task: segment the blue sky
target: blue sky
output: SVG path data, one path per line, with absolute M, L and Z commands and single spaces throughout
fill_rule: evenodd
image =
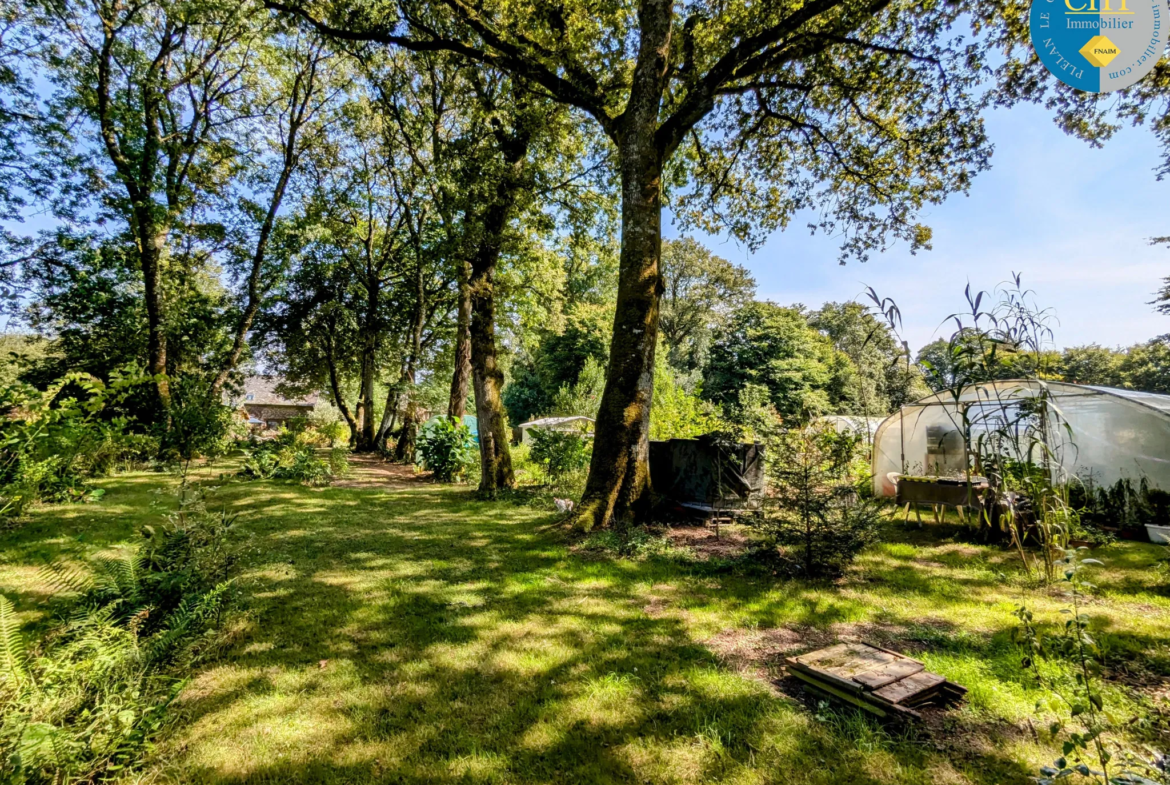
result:
M 1170 316 L 1158 315 L 1148 303 L 1170 269 L 1170 247 L 1149 245 L 1149 237 L 1170 235 L 1170 178 L 1159 183 L 1153 174 L 1161 153 L 1149 130 L 1125 128 L 1100 150 L 1062 133 L 1042 108 L 1022 106 L 996 111 L 988 117 L 988 132 L 996 147 L 991 170 L 976 178 L 968 196 L 956 195 L 922 216 L 934 231 L 933 249 L 913 255 L 902 245 L 865 263 L 837 264 L 837 244 L 830 237 L 808 235 L 807 219 L 795 218 L 787 231 L 775 233 L 754 255 L 726 238 L 696 235 L 719 254 L 750 269 L 757 280 L 759 297 L 783 304 L 802 303 L 813 308 L 828 300 L 860 299 L 867 284 L 900 303 L 906 337 L 914 349 L 944 333 L 938 328 L 947 315 L 963 307 L 963 289 L 969 280 L 973 289 L 990 289 L 1016 271 L 1024 275 L 1023 283 L 1036 290 L 1038 302 L 1056 311 L 1055 342 L 1058 347 L 1097 343 L 1109 346 L 1133 344 L 1170 331 Z M 679 236 L 671 226 L 665 235 Z

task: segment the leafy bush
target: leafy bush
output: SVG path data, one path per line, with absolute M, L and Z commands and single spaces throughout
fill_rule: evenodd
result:
M 441 482 L 453 482 L 465 476 L 468 468 L 475 460 L 474 446 L 470 431 L 464 424 L 455 422 L 446 417 L 439 417 L 425 424 L 419 435 L 417 443 L 417 451 L 421 464 L 433 473 L 435 479 Z
M 777 547 L 795 571 L 807 576 L 830 576 L 840 574 L 862 549 L 877 539 L 882 508 L 875 500 L 863 497 L 858 491 L 862 484 L 852 471 L 858 446 L 858 437 L 848 434 L 837 434 L 832 427 L 811 426 L 788 432 L 769 441 L 767 454 L 771 494 L 761 515 L 754 521 L 769 547 L 768 552 L 775 555 Z
M 351 471 L 348 458 L 350 452 L 346 447 L 340 446 L 335 446 L 330 449 L 328 464 L 330 475 L 335 478 L 350 477 Z
M 151 438 L 127 434 L 128 422 L 123 418 L 109 416 L 109 412 L 147 378 L 128 373 L 113 375 L 108 385 L 86 374 L 69 374 L 43 392 L 26 385 L 16 385 L 0 388 L 0 519 L 18 517 L 31 502 L 83 501 L 98 495 L 86 486 L 85 476 L 109 472 L 111 468 L 152 445 Z
M 10 600 L 0 595 L 0 771 L 8 781 L 27 783 L 92 782 L 132 767 L 167 722 L 167 711 L 183 684 L 181 673 L 212 652 L 221 638 L 218 629 L 233 594 L 228 574 L 234 563 L 234 550 L 228 544 L 233 521 L 225 515 L 209 513 L 199 496 L 183 501 L 178 512 L 156 529 L 146 528 L 142 545 L 123 557 L 99 560 L 91 573 L 62 567 L 49 568 L 45 577 L 71 599 L 60 624 L 31 647 L 25 643 Z
M 138 468 L 150 465 L 157 459 L 160 448 L 160 439 L 150 434 L 131 431 L 132 424 L 127 418 L 119 417 L 112 420 L 95 424 L 95 436 L 85 451 L 79 456 L 82 473 L 93 476 L 107 476 L 115 471 Z
M 691 382 L 689 390 L 684 378 L 665 361 L 666 351 L 661 351 L 657 354 L 654 380 L 653 405 L 650 421 L 650 439 L 663 440 L 678 438 L 690 438 L 714 432 L 726 432 L 730 426 L 719 417 L 715 405 L 698 397 L 701 389 L 697 381 Z
M 234 420 L 232 409 L 209 397 L 208 387 L 205 382 L 195 377 L 181 377 L 171 382 L 172 400 L 168 413 L 169 425 L 163 435 L 161 453 L 165 459 L 177 462 L 185 466 L 198 457 L 216 458 L 222 456 L 230 446 L 229 436 Z
M 549 480 L 555 482 L 569 474 L 583 469 L 588 466 L 591 456 L 592 442 L 582 434 L 534 427 L 528 430 L 528 436 L 532 441 L 530 453 L 532 460 L 542 465 Z
M 1170 493 L 1150 486 L 1145 477 L 1135 485 L 1129 478 L 1124 478 L 1107 487 L 1088 487 L 1078 482 L 1071 483 L 1069 487 L 1069 503 L 1080 511 L 1081 521 L 1088 527 L 1114 527 L 1132 532 L 1141 532 L 1146 524 L 1165 526 L 1170 525 Z
M 591 356 L 586 358 L 574 384 L 563 384 L 552 397 L 551 405 L 548 410 L 549 414 L 560 416 L 582 416 L 595 417 L 599 408 L 601 396 L 604 390 L 606 369 L 604 363 Z
M 247 450 L 240 472 L 242 476 L 251 479 L 275 479 L 296 481 L 309 485 L 318 485 L 328 483 L 334 476 L 331 466 L 334 459 L 331 454 L 329 463 L 318 457 L 313 447 L 284 442 L 296 441 L 294 436 L 284 440 L 257 442 Z
M 638 526 L 620 526 L 591 532 L 581 544 L 583 550 L 614 555 L 623 558 L 645 558 L 653 556 L 681 556 L 684 552 L 672 547 L 667 538 L 654 534 L 645 528 Z

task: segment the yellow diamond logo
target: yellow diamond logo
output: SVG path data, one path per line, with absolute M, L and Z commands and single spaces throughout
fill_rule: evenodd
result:
M 1120 52 L 1119 48 L 1109 40 L 1106 36 L 1098 35 L 1089 40 L 1079 51 L 1092 65 L 1099 68 L 1107 66 Z

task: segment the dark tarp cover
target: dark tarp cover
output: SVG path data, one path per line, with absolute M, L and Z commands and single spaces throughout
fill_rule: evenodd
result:
M 685 506 L 711 510 L 720 509 L 732 510 L 756 507 L 764 492 L 763 445 L 732 442 L 713 435 L 705 435 L 692 439 L 676 439 L 650 442 L 649 464 L 654 492 L 668 501 Z

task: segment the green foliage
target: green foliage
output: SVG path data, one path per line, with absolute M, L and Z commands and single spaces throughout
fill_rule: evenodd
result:
M 584 416 L 595 416 L 599 402 L 608 355 L 608 340 L 605 327 L 592 311 L 583 309 L 570 316 L 563 332 L 546 334 L 541 340 L 530 361 L 519 363 L 514 369 L 513 378 L 504 391 L 503 400 L 510 422 L 522 423 L 554 411 L 591 409 Z
M 608 554 L 622 558 L 638 559 L 662 555 L 670 555 L 674 551 L 667 538 L 655 534 L 641 526 L 619 526 L 590 532 L 581 543 L 582 550 Z
M 0 597 L 0 771 L 14 783 L 51 783 L 102 780 L 134 766 L 167 723 L 168 710 L 184 683 L 182 673 L 215 650 L 223 615 L 232 600 L 231 572 L 236 551 L 229 541 L 233 520 L 225 514 L 208 512 L 202 496 L 185 490 L 178 511 L 157 528 L 146 527 L 142 544 L 122 556 L 99 560 L 90 571 L 63 565 L 49 567 L 45 577 L 68 601 L 60 624 L 30 649 L 23 641 L 8 598 Z
M 660 303 L 659 333 L 666 346 L 669 363 L 674 367 L 685 372 L 701 369 L 705 362 L 714 334 L 724 328 L 732 314 L 752 300 L 756 284 L 748 270 L 716 255 L 692 238 L 684 237 L 679 240 L 663 240 L 661 267 L 664 283 L 664 290 Z
M 882 510 L 877 502 L 858 493 L 865 476 L 858 471 L 861 438 L 853 434 L 838 434 L 832 427 L 809 426 L 784 433 L 768 442 L 766 455 L 770 494 L 762 514 L 752 521 L 767 543 L 765 554 L 774 555 L 777 547 L 783 548 L 780 555 L 795 573 L 809 577 L 839 575 L 861 550 L 878 539 Z
M 1120 387 L 1123 383 L 1121 374 L 1119 353 L 1095 344 L 1085 346 L 1071 347 L 1064 350 L 1060 358 L 1059 373 L 1064 381 L 1080 384 L 1115 387 Z
M 1071 599 L 1070 607 L 1061 610 L 1066 618 L 1056 634 L 1051 634 L 1037 622 L 1032 611 L 1025 606 L 1018 607 L 1014 614 L 1021 624 L 1013 630 L 1013 638 L 1020 650 L 1020 667 L 1031 675 L 1046 696 L 1037 702 L 1037 710 L 1046 709 L 1058 716 L 1047 728 L 1049 737 L 1061 743 L 1061 755 L 1050 764 L 1041 768 L 1037 783 L 1048 785 L 1079 775 L 1078 781 L 1104 785 L 1163 785 L 1170 782 L 1170 772 L 1165 756 L 1144 754 L 1122 743 L 1112 707 L 1106 707 L 1105 655 L 1091 627 L 1091 618 L 1084 612 L 1085 594 L 1096 588 L 1083 577 L 1087 567 L 1104 565 L 1100 560 L 1083 557 L 1083 548 L 1064 550 L 1057 563 Z
M 436 480 L 443 482 L 453 482 L 465 477 L 469 466 L 478 460 L 469 428 L 461 422 L 456 422 L 446 417 L 438 417 L 425 424 L 419 434 L 416 451 L 423 466 L 432 472 Z
M 713 432 L 727 430 L 728 426 L 719 416 L 715 406 L 684 386 L 684 381 L 668 362 L 664 352 L 659 352 L 656 357 L 653 398 L 650 421 L 650 439 L 663 440 L 677 438 L 689 438 Z
M 839 377 L 844 386 L 837 393 L 836 413 L 870 416 L 883 416 L 904 404 L 925 396 L 930 392 L 916 366 L 907 367 L 906 353 L 890 326 L 857 302 L 835 303 L 831 302 L 809 314 L 809 324 L 829 337 L 836 349 L 849 358 L 852 364 L 851 372 Z
M 1162 336 L 1122 349 L 1112 349 L 1095 344 L 1066 348 L 1059 354 L 1047 349 L 1038 352 L 1028 347 L 992 342 L 980 338 L 977 332 L 969 331 L 958 340 L 939 339 L 921 348 L 917 356 L 917 363 L 931 389 L 938 391 L 947 389 L 962 380 L 971 383 L 992 380 L 1036 377 L 1080 384 L 1113 387 L 1159 393 L 1170 393 L 1170 338 Z M 983 355 L 976 363 L 968 360 L 977 357 Z
M 93 497 L 94 492 L 85 485 L 86 476 L 107 473 L 116 466 L 141 460 L 154 446 L 153 440 L 143 435 L 129 433 L 129 422 L 122 416 L 109 417 L 110 412 L 148 380 L 135 372 L 113 374 L 109 385 L 85 374 L 69 374 L 43 393 L 25 385 L 0 388 L 0 408 L 5 414 L 0 420 L 0 519 L 19 516 L 29 504 L 37 502 L 83 501 Z
M 168 413 L 169 423 L 163 431 L 161 454 L 164 459 L 174 461 L 186 466 L 197 457 L 206 457 L 212 459 L 222 456 L 230 446 L 229 437 L 234 419 L 233 409 L 210 397 L 207 382 L 196 376 L 185 376 L 171 380 L 172 403 Z
M 1161 526 L 1170 526 L 1170 493 L 1150 485 L 1146 478 L 1142 478 L 1136 485 L 1128 478 L 1122 478 L 1109 487 L 1092 486 L 1077 482 L 1071 483 L 1069 489 L 1069 500 L 1071 505 L 1078 510 L 1082 522 L 1092 527 L 1114 527 L 1133 532 L 1142 530 L 1146 524 Z
M 266 480 L 271 479 L 288 480 L 310 485 L 324 485 L 335 477 L 331 467 L 337 460 L 331 451 L 329 463 L 319 457 L 312 446 L 296 443 L 293 436 L 283 441 L 279 440 L 258 441 L 245 449 L 245 455 L 239 474 L 245 478 Z
M 340 446 L 335 446 L 330 449 L 328 463 L 329 472 L 332 478 L 342 478 L 349 477 L 352 473 L 349 464 L 349 452 L 348 448 Z
M 567 432 L 541 428 L 530 428 L 527 436 L 532 443 L 530 452 L 532 460 L 541 465 L 548 479 L 555 483 L 561 481 L 568 475 L 582 470 L 588 466 L 592 447 L 591 440 L 581 433 Z
M 810 326 L 804 312 L 797 308 L 786 308 L 765 302 L 753 302 L 735 313 L 722 337 L 715 341 L 703 374 L 703 396 L 721 405 L 734 405 L 740 392 L 749 384 L 759 385 L 767 389 L 771 405 L 786 421 L 803 422 L 818 414 L 831 412 L 840 401 L 850 369 L 849 358 L 834 349 L 830 341 Z

